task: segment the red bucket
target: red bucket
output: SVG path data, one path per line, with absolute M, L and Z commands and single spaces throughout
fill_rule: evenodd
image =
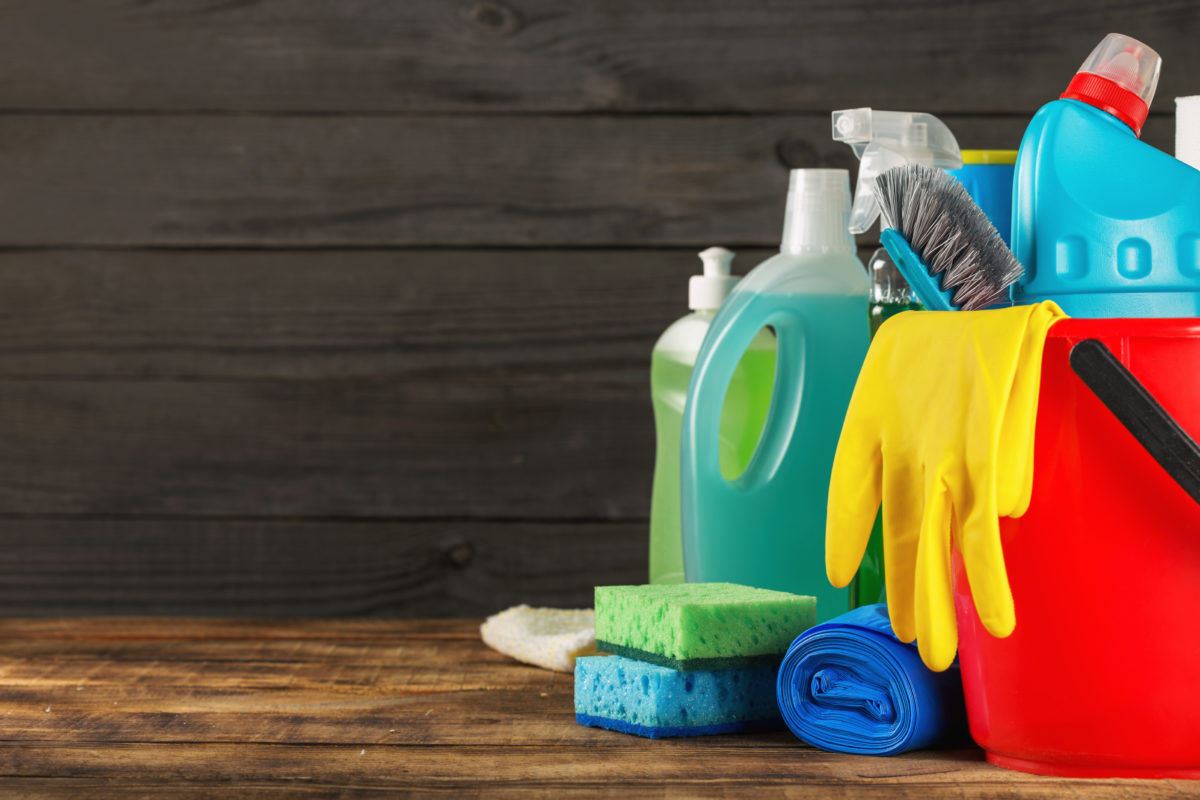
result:
M 1185 431 L 1200 439 L 1200 320 L 1068 319 L 1054 325 L 1046 342 L 1036 432 L 1034 487 L 1030 509 L 1021 519 L 1000 519 L 1004 553 L 1016 611 L 1016 631 L 1004 640 L 989 635 L 976 615 L 960 556 L 954 558 L 959 654 L 971 732 L 993 764 L 1033 773 L 1077 777 L 1200 778 L 1200 505 L 1159 464 L 1073 371 L 1068 359 L 1074 345 L 1092 338 L 1104 344 Z

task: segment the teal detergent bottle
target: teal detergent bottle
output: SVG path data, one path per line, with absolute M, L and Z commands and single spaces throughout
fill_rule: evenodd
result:
M 740 282 L 715 317 L 696 360 L 683 419 L 681 476 L 684 558 L 687 581 L 726 581 L 817 596 L 817 620 L 827 620 L 849 610 L 849 590 L 834 588 L 826 578 L 824 548 L 830 470 L 845 412 L 868 346 L 868 279 L 848 230 L 850 196 L 847 170 L 792 170 L 780 253 L 760 264 Z M 721 474 L 719 425 L 723 400 L 742 356 L 767 325 L 776 333 L 775 385 L 760 441 L 743 474 L 731 481 Z
M 712 247 L 700 253 L 704 274 L 692 276 L 689 282 L 689 313 L 669 326 L 658 339 L 651 356 L 651 394 L 656 430 L 656 453 L 650 514 L 649 583 L 681 583 L 685 581 L 681 525 L 680 492 L 680 439 L 687 393 L 696 357 L 717 311 L 739 280 L 730 273 L 734 253 L 724 248 Z M 731 479 L 741 474 L 750 460 L 761 433 L 771 395 L 775 366 L 775 340 L 769 330 L 762 330 L 751 343 L 732 377 L 720 421 L 720 461 L 722 474 Z
M 1013 207 L 1012 250 L 1026 270 L 1011 295 L 1017 304 L 1053 300 L 1073 317 L 1200 317 L 1200 171 L 1137 139 L 1156 88 L 1162 59 L 1144 43 L 1119 34 L 1109 34 L 1092 52 L 1059 100 L 1048 103 L 1037 112 L 1023 136 L 1015 169 Z

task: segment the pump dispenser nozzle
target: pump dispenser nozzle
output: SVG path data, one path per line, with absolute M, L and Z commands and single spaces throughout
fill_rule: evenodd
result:
M 832 139 L 849 144 L 861 162 L 850 216 L 849 231 L 855 234 L 867 232 L 879 214 L 879 206 L 874 192 L 875 178 L 888 169 L 910 163 L 914 163 L 947 169 L 959 169 L 963 164 L 960 149 L 954 136 L 944 123 L 932 115 L 924 113 L 875 110 L 866 107 L 832 112 Z
M 724 247 L 711 247 L 698 254 L 703 264 L 703 274 L 692 276 L 689 281 L 689 307 L 693 310 L 713 310 L 718 309 L 741 278 L 731 275 L 731 267 L 735 254 Z

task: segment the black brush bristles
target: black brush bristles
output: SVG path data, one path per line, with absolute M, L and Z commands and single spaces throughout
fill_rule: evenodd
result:
M 952 304 L 963 311 L 983 309 L 1005 300 L 1010 286 L 1021 277 L 1023 268 L 991 222 L 962 185 L 944 170 L 917 164 L 908 164 L 885 171 L 876 178 L 876 191 L 884 223 L 905 238 L 932 275 L 939 277 L 942 290 L 952 293 Z

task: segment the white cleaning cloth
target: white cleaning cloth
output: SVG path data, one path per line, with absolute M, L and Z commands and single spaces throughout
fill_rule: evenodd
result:
M 490 617 L 481 625 L 481 635 L 484 643 L 496 650 L 520 661 L 556 671 L 573 672 L 576 657 L 593 653 L 595 649 L 594 609 L 569 609 L 535 608 L 523 604 L 508 609 Z

